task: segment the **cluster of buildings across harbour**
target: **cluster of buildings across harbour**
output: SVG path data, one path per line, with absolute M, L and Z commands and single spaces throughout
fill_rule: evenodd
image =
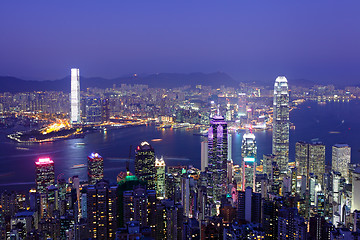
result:
M 271 106 L 265 106 L 261 100 L 249 100 L 257 97 L 258 91 L 252 88 L 249 99 L 233 95 L 236 91 L 232 89 L 219 90 L 217 101 L 210 102 L 208 110 L 203 110 L 181 92 L 173 92 L 173 99 L 160 90 L 152 97 L 162 96 L 158 105 L 136 116 L 152 118 L 152 113 L 159 107 L 164 122 L 172 122 L 169 116 L 206 126 L 207 132 L 206 138 L 201 144 L 201 170 L 191 166 L 168 166 L 166 159 L 157 157 L 156 150 L 145 139 L 135 148 L 134 171 L 130 171 L 130 164 L 126 162 L 126 172 L 119 173 L 116 184 L 111 184 L 104 173 L 104 159 L 100 153 L 90 153 L 87 159 L 88 179 L 79 179 L 78 175 L 67 179 L 55 178 L 56 163 L 50 157 L 40 156 L 34 164 L 36 168 L 35 176 L 36 188 L 30 190 L 27 194 L 5 191 L 0 194 L 0 239 L 227 239 L 358 239 L 360 235 L 360 195 L 358 191 L 360 184 L 360 166 L 351 163 L 351 147 L 345 144 L 333 145 L 331 166 L 325 163 L 325 145 L 320 142 L 297 142 L 295 146 L 295 162 L 289 162 L 289 130 L 291 126 L 289 115 L 291 104 L 287 79 L 281 75 L 275 81 L 271 96 Z M 87 98 L 86 117 L 82 118 L 79 69 L 71 69 L 70 122 L 73 126 L 81 126 L 103 120 L 86 121 L 96 116 L 106 117 L 105 122 L 117 118 L 110 110 L 110 98 L 101 99 L 97 104 L 91 104 Z M 266 121 L 260 115 L 269 119 L 264 123 L 272 126 L 272 152 L 259 156 L 252 122 Z M 233 164 L 232 153 L 232 144 L 230 131 L 243 128 L 241 151 L 241 165 Z M 197 93 L 199 98 L 205 97 L 200 93 L 213 90 L 199 86 Z M 177 108 L 164 107 L 168 102 Z M 239 117 L 239 107 L 245 111 Z M 147 109 L 140 102 L 137 107 Z M 181 99 L 182 106 L 175 99 Z M 236 103 L 231 102 L 236 97 Z

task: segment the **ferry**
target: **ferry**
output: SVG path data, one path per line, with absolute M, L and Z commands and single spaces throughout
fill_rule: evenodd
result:
M 17 150 L 29 150 L 29 148 L 20 147 L 16 147 Z
M 74 165 L 71 167 L 72 169 L 85 168 L 86 166 L 86 164 L 77 164 L 79 165 Z
M 152 139 L 151 141 L 155 142 L 162 141 L 162 139 L 158 138 L 160 139 Z

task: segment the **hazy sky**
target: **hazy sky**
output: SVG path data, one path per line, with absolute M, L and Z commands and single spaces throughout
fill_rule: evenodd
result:
M 285 75 L 289 78 L 303 78 L 315 81 L 360 83 L 360 1 L 306 0 L 266 0 L 186 1 L 168 0 L 164 1 L 134 0 L 94 1 L 90 0 L 28 1 L 14 1 L 0 2 L 0 75 L 9 75 L 29 79 L 56 79 L 69 75 L 71 67 L 79 67 L 81 74 L 89 77 L 98 76 L 110 78 L 133 73 L 180 72 L 179 73 L 224 71 L 238 80 L 274 80 L 277 75 Z

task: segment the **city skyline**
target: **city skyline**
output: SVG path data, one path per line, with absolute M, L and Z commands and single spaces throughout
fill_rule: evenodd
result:
M 222 3 L 201 0 L 194 2 L 119 2 L 112 0 L 105 3 L 86 1 L 49 3 L 43 0 L 32 4 L 22 0 L 18 3 L 6 2 L 0 9 L 0 27 L 4 37 L 0 38 L 0 150 L 0 239 L 147 239 L 198 240 L 203 239 L 328 240 L 359 239 L 360 233 L 360 144 L 358 140 L 360 112 L 360 73 L 358 69 L 360 46 L 358 3 L 324 0 L 304 2 L 235 1 Z M 43 81 L 61 76 L 67 77 L 52 81 Z

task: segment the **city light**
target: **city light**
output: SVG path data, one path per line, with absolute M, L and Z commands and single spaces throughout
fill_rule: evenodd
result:
M 47 157 L 48 158 L 39 158 L 37 162 L 35 163 L 38 165 L 46 164 L 50 164 L 54 163 L 51 159 Z

